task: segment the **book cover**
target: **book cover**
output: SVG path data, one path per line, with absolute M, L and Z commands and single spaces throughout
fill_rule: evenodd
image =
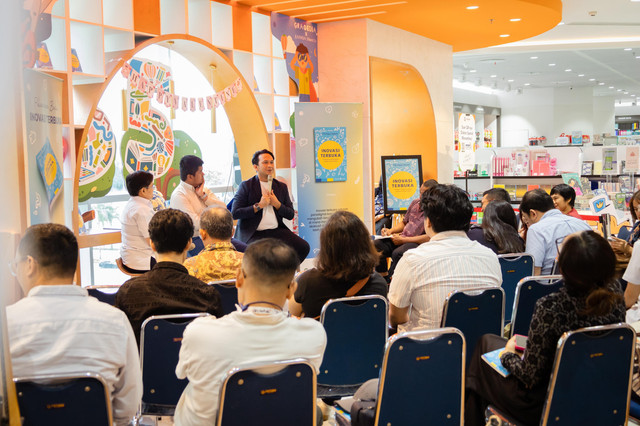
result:
M 50 205 L 52 204 L 62 191 L 63 181 L 63 176 L 61 171 L 60 164 L 56 158 L 48 138 L 47 138 L 46 142 L 36 156 L 36 162 L 44 183 Z
M 315 168 L 316 182 L 326 182 L 347 181 L 347 152 L 346 127 L 320 127 L 314 129 L 314 136 Z
M 53 68 L 48 48 L 45 42 L 40 42 L 37 48 L 37 52 L 36 67 L 40 69 L 53 69 Z
M 581 185 L 580 178 L 578 174 L 579 173 L 563 173 L 562 176 L 563 182 L 568 185 L 572 187 L 575 191 L 576 192 L 576 196 L 583 195 L 583 191 Z
M 506 349 L 504 348 L 500 348 L 493 351 L 486 353 L 482 355 L 482 359 L 488 364 L 503 377 L 506 377 L 510 375 L 510 372 L 501 364 L 500 357 L 501 353 Z
M 82 67 L 79 60 L 76 49 L 72 48 L 71 51 L 71 55 L 72 71 L 75 72 L 83 72 Z

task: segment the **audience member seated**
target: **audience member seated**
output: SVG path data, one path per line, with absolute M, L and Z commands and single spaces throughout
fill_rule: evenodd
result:
M 275 157 L 269 150 L 264 149 L 254 153 L 251 161 L 256 174 L 255 176 L 242 182 L 238 188 L 233 200 L 232 209 L 233 218 L 238 220 L 236 234 L 238 239 L 248 244 L 264 238 L 278 238 L 295 249 L 301 263 L 305 260 L 310 250 L 309 244 L 289 229 L 282 219 L 293 220 L 295 213 L 286 183 L 274 178 Z
M 515 337 L 509 340 L 493 335 L 484 335 L 478 344 L 467 372 L 466 385 L 465 426 L 484 425 L 484 410 L 489 403 L 527 425 L 535 425 L 539 423 L 555 356 L 558 340 L 565 332 L 585 327 L 615 323 L 625 320 L 624 306 L 620 288 L 615 279 L 615 255 L 605 239 L 593 231 L 582 231 L 565 238 L 558 261 L 565 285 L 557 292 L 542 298 L 536 304 L 531 323 L 524 357 L 515 350 Z M 501 363 L 511 373 L 506 379 L 480 358 L 482 354 L 507 346 L 506 347 L 501 356 Z
M 346 211 L 337 211 L 327 221 L 320 234 L 320 251 L 316 260 L 317 267 L 302 273 L 297 280 L 297 288 L 294 294 L 294 298 L 289 301 L 289 311 L 294 315 L 318 318 L 325 303 L 330 299 L 342 298 L 348 295 L 357 296 L 376 294 L 387 297 L 388 285 L 383 277 L 372 271 L 378 260 L 378 254 L 375 249 L 368 230 L 362 221 L 353 213 Z
M 640 191 L 636 191 L 629 201 L 629 209 L 633 222 L 633 226 L 626 240 L 620 239 L 613 237 L 610 243 L 616 255 L 619 265 L 619 269 L 624 269 L 630 261 L 632 254 L 632 250 L 636 241 L 640 238 L 640 220 L 638 220 L 638 214 L 640 211 Z M 621 264 L 624 268 L 620 268 Z
M 476 241 L 492 250 L 497 254 L 514 253 L 519 253 L 524 251 L 524 241 L 518 233 L 517 226 L 517 219 L 514 211 L 510 203 L 500 200 L 489 202 L 485 207 L 481 225 L 472 225 L 467 234 L 470 240 Z
M 409 331 L 420 328 L 437 328 L 440 324 L 445 299 L 453 290 L 462 290 L 490 286 L 500 287 L 502 279 L 498 258 L 494 252 L 475 241 L 469 240 L 466 233 L 469 229 L 473 208 L 466 193 L 455 185 L 437 185 L 423 192 L 421 199 L 421 207 L 426 215 L 424 222 L 426 234 L 431 238 L 429 242 L 407 252 L 399 263 L 389 289 L 390 315 L 390 324 L 398 326 L 398 331 Z
M 551 189 L 550 194 L 556 209 L 560 210 L 563 214 L 571 216 L 581 220 L 580 215 L 574 207 L 576 195 L 575 189 L 565 183 L 556 185 Z
M 420 208 L 420 196 L 412 201 L 405 214 L 402 222 L 389 229 L 384 228 L 380 231 L 382 236 L 391 236 L 387 239 L 381 239 L 375 240 L 374 244 L 377 251 L 381 253 L 380 259 L 376 269 L 381 275 L 390 277 L 387 280 L 393 275 L 399 261 L 406 251 L 417 247 L 423 243 L 429 241 L 429 237 L 425 234 L 424 223 L 424 213 Z M 424 182 L 421 186 L 419 192 L 421 196 L 427 189 L 437 185 L 437 181 L 431 179 Z M 388 268 L 387 257 L 392 259 L 390 268 Z
M 487 190 L 483 193 L 483 197 L 481 203 L 483 213 L 488 204 L 493 201 L 504 201 L 510 204 L 511 200 L 509 193 L 503 188 L 492 188 Z
M 176 209 L 180 210 L 188 214 L 192 220 L 194 228 L 193 242 L 196 246 L 189 251 L 189 256 L 193 256 L 199 253 L 205 247 L 198 233 L 200 226 L 200 215 L 207 207 L 214 206 L 226 208 L 226 205 L 211 191 L 205 186 L 203 167 L 204 161 L 195 155 L 187 155 L 182 157 L 179 164 L 181 181 L 171 194 L 170 207 Z M 238 251 L 243 252 L 247 245 L 240 241 L 234 240 L 232 242 Z
M 65 374 L 89 371 L 100 374 L 106 381 L 112 397 L 112 410 L 115 423 L 119 425 L 127 425 L 135 415 L 142 395 L 142 382 L 137 348 L 133 332 L 125 315 L 119 310 L 88 296 L 87 290 L 73 284 L 78 257 L 78 245 L 74 234 L 64 226 L 57 224 L 39 224 L 28 228 L 19 244 L 12 269 L 27 297 L 6 308 L 9 345 L 14 377 L 55 374 Z
M 204 211 L 201 216 L 199 233 L 205 246 L 204 250 L 197 255 L 186 260 L 184 265 L 191 275 L 205 282 L 234 279 L 241 264 L 243 254 L 237 251 L 231 242 L 234 226 L 231 214 L 226 208 L 214 207 Z
M 133 273 L 142 273 L 151 269 L 156 262 L 150 244 L 148 225 L 154 213 L 151 200 L 154 193 L 153 186 L 153 174 L 143 171 L 136 171 L 126 176 L 127 191 L 131 197 L 125 206 L 120 217 L 122 240 L 120 255 L 126 271 Z
M 299 319 L 290 317 L 281 309 L 295 289 L 294 275 L 299 265 L 298 256 L 292 248 L 279 240 L 268 238 L 250 244 L 244 254 L 242 266 L 237 275 L 238 300 L 242 308 L 221 318 L 203 317 L 195 319 L 185 330 L 176 371 L 178 378 L 187 378 L 189 382 L 180 399 L 175 412 L 175 424 L 182 426 L 209 426 L 215 424 L 218 409 L 220 388 L 227 373 L 233 367 L 249 363 L 275 361 L 301 357 L 309 360 L 316 369 L 320 367 L 326 342 L 326 335 L 321 324 L 311 319 Z
M 634 243 L 631 256 L 623 276 L 621 278 L 627 282 L 627 284 L 624 295 L 625 303 L 627 309 L 626 322 L 631 323 L 640 321 L 640 306 L 638 302 L 640 295 L 640 244 L 636 245 Z
M 392 222 L 391 215 L 385 215 L 384 208 L 384 197 L 383 190 L 382 177 L 381 177 L 378 185 L 375 189 L 374 206 L 374 215 L 375 223 L 376 235 L 381 235 L 381 230 L 384 228 L 392 228 Z
M 189 216 L 182 211 L 170 208 L 159 211 L 152 218 L 149 224 L 149 231 L 152 247 L 158 256 L 158 262 L 149 272 L 129 280 L 120 287 L 116 295 L 115 305 L 127 314 L 139 345 L 141 326 L 146 318 L 156 315 L 207 312 L 215 316 L 223 316 L 220 294 L 215 288 L 190 275 L 183 265 L 192 242 L 193 224 Z
M 541 189 L 535 189 L 526 193 L 521 201 L 520 210 L 523 221 L 528 227 L 526 238 L 525 252 L 534 256 L 534 275 L 547 275 L 552 272 L 553 264 L 558 252 L 557 246 L 563 238 L 572 233 L 585 230 L 591 230 L 590 226 L 584 221 L 563 214 L 555 208 L 551 196 Z

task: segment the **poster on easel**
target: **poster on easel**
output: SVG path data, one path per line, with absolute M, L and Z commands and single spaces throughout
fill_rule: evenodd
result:
M 362 218 L 365 214 L 364 188 L 367 183 L 364 173 L 363 116 L 363 105 L 359 103 L 295 103 L 295 123 L 296 133 L 295 144 L 296 166 L 295 170 L 296 192 L 293 197 L 297 200 L 299 236 L 308 242 L 310 246 L 309 258 L 317 257 L 319 251 L 319 238 L 320 232 L 329 217 L 338 210 L 347 210 Z M 320 129 L 324 129 L 320 133 L 324 134 L 329 129 L 337 130 L 343 129 L 345 158 L 344 165 L 346 169 L 343 180 L 333 181 L 329 184 L 316 179 L 316 158 L 315 137 Z
M 422 182 L 422 173 L 421 156 L 415 155 L 405 155 L 403 156 L 382 156 L 382 173 L 384 189 L 384 208 L 385 214 L 401 213 L 405 213 L 411 203 L 419 194 L 419 189 Z
M 24 97 L 26 132 L 25 155 L 26 163 L 26 184 L 28 197 L 29 225 L 52 222 L 65 224 L 63 194 L 63 174 L 62 170 L 63 160 L 62 116 L 62 80 L 42 72 L 24 68 Z

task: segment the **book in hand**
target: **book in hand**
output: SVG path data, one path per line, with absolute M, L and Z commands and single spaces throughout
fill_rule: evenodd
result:
M 486 353 L 482 355 L 482 359 L 488 364 L 503 377 L 507 377 L 510 373 L 502 364 L 500 360 L 500 357 L 505 348 L 500 348 L 493 351 Z

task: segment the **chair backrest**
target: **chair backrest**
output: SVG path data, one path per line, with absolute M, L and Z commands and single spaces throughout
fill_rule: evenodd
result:
M 627 239 L 631 233 L 631 227 L 629 226 L 624 225 L 620 227 L 620 228 L 617 235 L 617 238 L 625 240 L 627 240 Z
M 116 294 L 121 285 L 96 285 L 94 286 L 89 286 L 85 287 L 88 292 L 90 296 L 92 296 L 96 298 L 100 301 L 108 304 L 114 307 L 115 303 Z
M 168 406 L 175 406 L 188 382 L 186 379 L 180 380 L 176 377 L 175 371 L 184 330 L 189 323 L 195 318 L 209 315 L 206 313 L 191 313 L 187 314 L 161 315 L 148 317 L 141 326 L 140 352 L 143 386 L 143 403 L 148 404 Z
M 49 375 L 14 378 L 20 414 L 23 419 L 23 426 L 62 425 L 83 425 L 112 426 L 111 398 L 108 386 L 105 381 L 99 374 L 87 372 L 62 375 Z
M 327 335 L 327 344 L 318 376 L 318 383 L 325 385 L 358 385 L 372 378 L 378 377 L 388 333 L 388 304 L 384 297 L 376 295 L 340 298 L 329 300 L 323 307 L 320 320 L 324 327 Z
M 540 425 L 577 425 L 581 424 L 598 425 L 627 425 L 636 333 L 629 324 L 620 323 L 610 325 L 589 327 L 565 333 L 559 340 L 549 387 Z
M 523 253 L 508 254 L 498 255 L 502 276 L 502 287 L 505 292 L 505 319 L 507 322 L 511 321 L 512 315 L 512 310 L 516 287 L 519 281 L 525 277 L 534 275 L 534 259 L 531 254 Z
M 442 316 L 441 327 L 454 327 L 460 330 L 464 335 L 467 349 L 466 358 L 469 363 L 477 342 L 482 335 L 490 333 L 502 336 L 504 313 L 504 290 L 499 287 L 483 287 L 460 291 L 454 291 L 446 298 Z
M 249 365 L 232 369 L 228 374 L 221 389 L 217 425 L 222 426 L 270 425 L 289 426 L 298 426 L 302 425 L 313 426 L 316 422 L 316 372 L 313 366 L 304 358 L 284 361 Z
M 438 329 L 400 333 L 393 336 L 387 341 L 379 385 L 375 425 L 409 425 L 418 423 L 428 425 L 461 425 L 463 417 L 465 364 L 465 340 L 462 333 L 454 328 Z
M 563 284 L 561 275 L 550 275 L 548 276 L 531 276 L 523 278 L 517 285 L 514 302 L 511 329 L 511 337 L 515 334 L 528 335 L 529 328 L 531 320 L 537 300 L 546 295 L 556 292 L 561 288 Z
M 235 285 L 236 280 L 232 279 L 233 280 L 228 280 L 214 281 L 207 283 L 213 286 L 217 289 L 221 296 L 222 307 L 224 315 L 228 314 L 236 310 L 236 305 L 238 302 L 238 296 L 237 289 Z

